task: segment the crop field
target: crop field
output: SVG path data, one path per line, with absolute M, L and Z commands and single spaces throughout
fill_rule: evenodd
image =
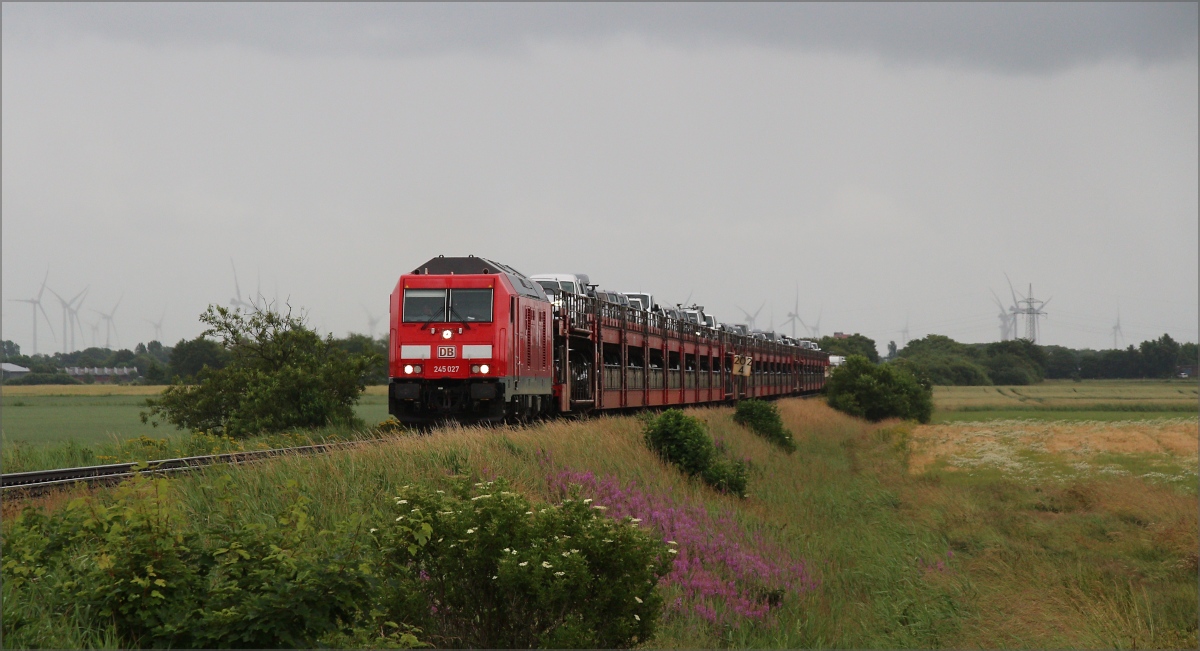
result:
M 1195 381 L 1179 380 L 1091 380 L 1080 382 L 1065 380 L 1048 380 L 1040 384 L 1027 386 L 985 386 L 973 387 L 939 386 L 934 388 L 935 422 L 976 421 L 1003 419 L 1076 420 L 1091 421 L 1143 420 L 1150 418 L 1175 418 L 1200 415 L 1200 386 Z
M 25 445 L 60 444 L 70 441 L 83 445 L 108 444 L 143 437 L 175 439 L 189 434 L 169 426 L 152 427 L 141 422 L 139 415 L 145 408 L 145 399 L 160 394 L 162 386 L 133 386 L 77 385 L 73 386 L 5 386 L 0 392 L 2 438 L 4 443 Z M 386 387 L 368 387 L 355 412 L 370 426 L 387 419 Z
M 251 466 L 214 469 L 169 481 L 165 497 L 190 521 L 208 518 L 215 482 L 226 482 L 233 503 L 220 507 L 253 522 L 287 508 L 287 493 L 302 493 L 315 529 L 330 529 L 396 494 L 406 484 L 445 489 L 454 475 L 478 482 L 501 478 L 536 502 L 556 502 L 573 490 L 616 513 L 642 518 L 641 527 L 678 544 L 680 558 L 659 584 L 665 602 L 661 625 L 646 647 L 1196 648 L 1197 560 L 1196 421 L 1185 417 L 1126 423 L 1015 421 L 913 425 L 898 423 L 868 424 L 834 412 L 820 401 L 788 399 L 777 403 L 799 449 L 790 456 L 732 421 L 730 408 L 693 409 L 722 449 L 750 464 L 749 495 L 745 499 L 719 494 L 660 462 L 642 442 L 642 423 L 633 416 L 550 422 L 524 428 L 451 428 L 324 456 L 283 458 Z M 65 607 L 48 595 L 6 602 L 5 614 L 30 623 L 11 643 L 54 647 L 121 646 L 110 629 L 61 624 Z M 76 497 L 103 497 L 108 489 L 75 489 L 37 500 L 44 509 L 59 509 Z M 7 502 L 5 524 L 19 506 Z

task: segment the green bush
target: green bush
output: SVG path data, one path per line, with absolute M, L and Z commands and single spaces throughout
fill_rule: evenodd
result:
M 323 340 L 305 325 L 303 319 L 266 308 L 243 312 L 210 306 L 200 319 L 210 327 L 203 335 L 218 337 L 229 352 L 229 364 L 223 368 L 203 367 L 196 374 L 198 385 L 177 383 L 166 388 L 159 398 L 147 400 L 148 411 L 141 414 L 142 420 L 157 425 L 160 420 L 194 431 L 203 430 L 237 437 L 302 428 L 315 428 L 337 423 L 363 426 L 352 410 L 365 386 L 365 375 L 374 358 L 370 355 L 351 354 L 336 345 L 331 335 Z
M 678 466 L 687 475 L 700 475 L 710 464 L 716 453 L 715 447 L 702 422 L 686 415 L 679 409 L 669 409 L 647 423 L 645 434 L 645 439 L 650 448 L 665 460 Z
M 623 648 L 651 638 L 663 602 L 653 588 L 671 566 L 667 546 L 629 521 L 619 522 L 602 516 L 602 508 L 588 500 L 568 499 L 560 506 L 535 507 L 500 481 L 467 485 L 464 481 L 450 494 L 414 488 L 405 489 L 394 500 L 389 518 L 377 533 L 388 576 L 400 577 L 384 610 L 392 620 L 417 624 L 440 646 L 496 648 Z
M 931 387 L 904 368 L 893 364 L 874 365 L 864 357 L 855 355 L 847 358 L 846 363 L 833 370 L 825 387 L 828 405 L 845 413 L 877 422 L 892 417 L 915 420 L 924 423 L 929 422 L 933 407 Z
M 784 426 L 777 407 L 774 403 L 756 399 L 741 401 L 737 404 L 733 418 L 735 422 L 749 428 L 789 453 L 795 452 L 796 446 L 791 434 Z
M 78 499 L 48 517 L 30 508 L 5 526 L 3 577 L 19 597 L 12 603 L 5 599 L 3 633 L 6 640 L 21 641 L 34 623 L 18 605 L 24 596 L 40 590 L 56 599 L 55 611 L 81 615 L 95 627 L 111 625 L 122 646 L 153 647 L 313 647 L 324 636 L 351 630 L 351 624 L 362 617 L 361 605 L 371 603 L 371 578 L 362 567 L 365 533 L 345 528 L 315 533 L 308 524 L 306 500 L 296 497 L 269 524 L 240 522 L 231 512 L 229 490 L 216 485 L 216 502 L 226 504 L 226 514 L 217 509 L 203 525 L 184 520 L 174 507 L 165 481 L 136 478 L 118 488 L 110 499 Z
M 748 477 L 747 467 L 744 461 L 715 457 L 710 464 L 701 474 L 702 479 L 708 484 L 720 492 L 729 493 L 742 497 L 746 496 Z
M 719 491 L 732 493 L 744 498 L 746 487 L 746 468 L 742 462 L 725 460 L 720 457 L 711 437 L 700 420 L 688 416 L 678 409 L 669 409 L 658 416 L 645 418 L 645 440 L 649 448 L 660 456 L 663 460 L 676 465 L 686 474 L 698 477 Z
M 535 507 L 501 482 L 459 486 L 450 494 L 414 488 L 323 531 L 313 530 L 306 502 L 292 482 L 282 488 L 281 511 L 270 515 L 239 513 L 227 476 L 203 487 L 210 497 L 205 519 L 187 518 L 177 509 L 167 480 L 136 478 L 111 492 L 76 500 L 48 516 L 32 507 L 3 525 L 3 636 L 9 647 L 106 645 L 122 647 L 335 647 L 410 648 L 427 640 L 454 647 L 628 647 L 652 638 L 663 604 L 655 588 L 673 560 L 664 543 L 629 519 L 620 522 L 603 516 L 603 506 L 573 498 L 558 506 Z M 86 634 L 54 630 L 68 621 Z

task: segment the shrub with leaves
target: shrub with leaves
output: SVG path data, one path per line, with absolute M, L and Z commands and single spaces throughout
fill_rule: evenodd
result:
M 248 313 L 211 305 L 199 319 L 208 325 L 202 336 L 215 337 L 229 353 L 229 365 L 219 369 L 207 366 L 198 371 L 193 386 L 178 382 L 166 388 L 160 397 L 147 400 L 148 411 L 141 414 L 143 422 L 166 422 L 181 428 L 240 437 L 297 428 L 314 428 L 336 423 L 362 425 L 352 409 L 365 387 L 366 373 L 374 362 L 373 355 L 352 354 L 335 344 L 331 334 L 324 339 L 305 325 L 304 318 L 266 308 L 252 308 Z
M 888 418 L 899 418 L 928 423 L 931 417 L 933 407 L 931 386 L 927 382 L 920 380 L 904 368 L 893 364 L 874 365 L 863 356 L 849 356 L 843 365 L 833 370 L 825 388 L 828 404 L 839 411 L 875 422 Z
M 387 576 L 392 577 L 391 597 L 382 608 L 390 620 L 419 626 L 437 646 L 500 648 L 604 648 L 627 647 L 652 637 L 662 604 L 654 586 L 671 566 L 666 546 L 628 519 L 619 522 L 602 516 L 604 507 L 589 500 L 568 499 L 558 506 L 535 507 L 501 481 L 472 484 L 461 483 L 450 494 L 408 487 L 395 497 L 387 521 L 376 531 Z
M 733 418 L 736 423 L 747 427 L 789 453 L 796 451 L 796 446 L 791 434 L 785 427 L 777 407 L 774 403 L 756 399 L 738 401 Z
M 745 465 L 742 461 L 726 459 L 720 456 L 702 421 L 688 416 L 678 409 L 670 409 L 655 418 L 646 418 L 645 439 L 648 446 L 665 461 L 677 465 L 685 474 L 698 477 L 718 490 L 745 497 L 747 474 Z
M 77 499 L 49 516 L 30 508 L 5 526 L 3 575 L 6 591 L 3 634 L 6 640 L 23 640 L 22 628 L 32 625 L 18 604 L 36 593 L 55 600 L 55 608 L 99 629 L 111 624 L 121 647 L 313 647 L 322 637 L 350 633 L 371 602 L 373 582 L 363 563 L 363 551 L 372 549 L 363 524 L 352 521 L 334 531 L 314 532 L 308 524 L 305 499 L 295 496 L 269 524 L 244 523 L 233 512 L 230 490 L 219 482 L 213 487 L 219 507 L 200 528 L 177 511 L 165 479 L 134 478 L 108 495 Z

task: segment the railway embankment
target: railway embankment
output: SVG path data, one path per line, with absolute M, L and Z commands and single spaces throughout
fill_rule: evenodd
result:
M 564 644 L 675 646 L 1195 646 L 1195 491 L 1136 477 L 1103 475 L 1031 480 L 925 464 L 911 467 L 914 428 L 898 422 L 871 425 L 834 412 L 819 401 L 782 400 L 779 408 L 797 449 L 791 454 L 734 422 L 729 407 L 688 410 L 703 422 L 721 453 L 746 465 L 746 497 L 720 492 L 662 462 L 645 444 L 643 422 L 634 416 L 552 421 L 523 428 L 451 428 L 321 455 L 280 457 L 244 466 L 215 466 L 169 479 L 143 480 L 115 488 L 68 489 L 22 504 L 4 503 L 4 638 L 7 646 L 79 647 L 147 645 L 172 634 L 179 645 L 358 646 Z M 566 614 L 552 635 L 525 624 L 550 611 Z M 467 607 L 492 615 L 473 624 L 455 615 Z M 201 591 L 217 607 L 193 608 Z

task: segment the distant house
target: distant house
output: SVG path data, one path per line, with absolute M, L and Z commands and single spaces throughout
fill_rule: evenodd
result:
M 18 378 L 30 373 L 30 369 L 11 363 L 5 362 L 0 364 L 0 369 L 2 369 L 2 375 L 3 379 L 9 379 Z
M 1197 377 L 1197 365 L 1194 364 L 1190 365 L 1178 365 L 1176 368 L 1176 377 L 1183 378 L 1193 378 Z
M 137 369 L 133 367 L 66 367 L 62 371 L 74 379 L 85 381 L 90 378 L 97 383 L 114 383 L 133 380 L 139 378 Z

